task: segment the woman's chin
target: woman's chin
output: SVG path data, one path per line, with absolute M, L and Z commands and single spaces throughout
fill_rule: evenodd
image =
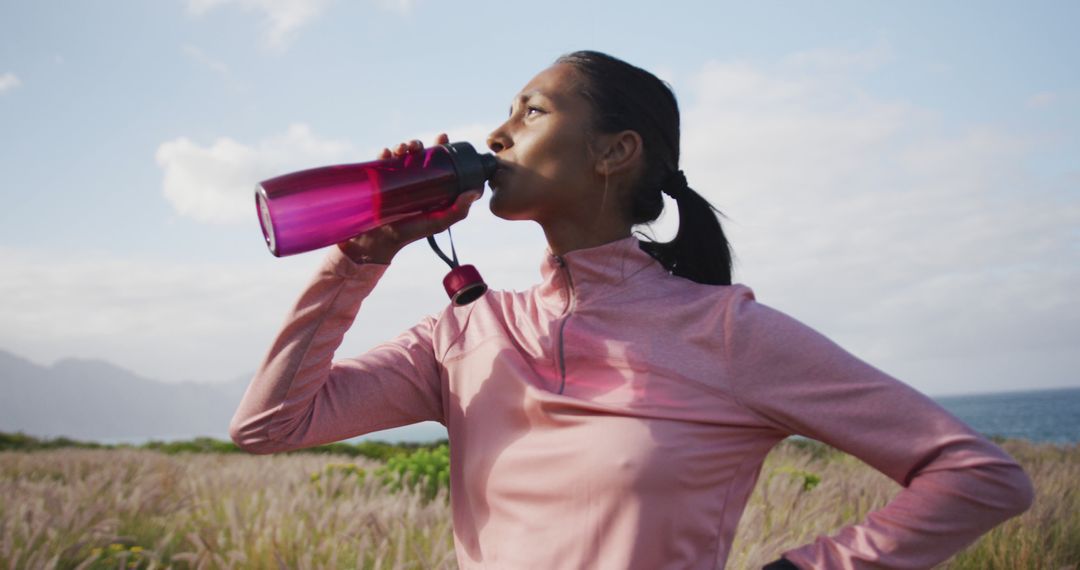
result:
M 504 191 L 494 191 L 489 202 L 489 209 L 495 216 L 505 220 L 519 220 L 524 219 L 522 215 L 514 205 L 505 199 Z

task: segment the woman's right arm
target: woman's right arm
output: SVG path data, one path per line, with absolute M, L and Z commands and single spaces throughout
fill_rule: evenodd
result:
M 375 431 L 427 420 L 442 421 L 442 398 L 440 376 L 432 344 L 434 319 L 429 317 L 396 338 L 356 358 L 333 361 L 333 355 L 356 316 L 362 303 L 385 271 L 394 254 L 407 243 L 438 232 L 466 216 L 478 193 L 471 192 L 461 195 L 456 203 L 440 215 L 388 225 L 331 249 L 322 267 L 296 303 L 246 392 L 230 424 L 230 436 L 241 448 L 254 453 L 270 453 L 324 444 Z M 418 141 L 398 147 L 397 154 L 423 149 Z M 437 140 L 445 143 L 445 134 Z M 380 158 L 389 157 L 389 149 Z
M 388 266 L 383 264 L 356 264 L 335 247 L 291 311 L 244 395 L 230 425 L 230 435 L 235 443 L 251 453 L 270 453 L 308 447 L 354 437 L 361 434 L 420 421 L 442 419 L 439 374 L 431 343 L 433 319 L 427 318 L 391 342 L 381 344 L 360 357 L 333 362 L 333 356 L 364 300 Z

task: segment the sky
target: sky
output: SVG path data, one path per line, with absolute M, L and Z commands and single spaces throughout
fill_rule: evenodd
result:
M 325 251 L 275 259 L 265 248 L 251 199 L 255 182 L 296 169 L 373 159 L 380 148 L 417 137 L 429 144 L 440 131 L 481 148 L 521 87 L 563 53 L 581 49 L 602 50 L 656 73 L 673 87 L 682 108 L 682 166 L 690 184 L 720 208 L 736 254 L 735 281 L 752 286 L 759 301 L 792 315 L 874 365 L 931 396 L 1080 385 L 1080 164 L 1080 40 L 1075 32 L 1080 4 L 1073 2 L 561 2 L 200 0 L 0 1 L 0 348 L 44 365 L 69 357 L 100 358 L 161 382 L 222 382 L 249 376 L 263 359 L 289 308 L 321 262 Z M 337 355 L 356 355 L 445 307 L 443 264 L 420 241 L 403 250 L 365 305 Z M 537 282 L 546 243 L 534 223 L 501 221 L 486 211 L 487 194 L 453 233 L 462 261 L 476 264 L 492 287 L 522 290 Z M 673 234 L 677 215 L 665 215 L 652 231 L 660 240 Z

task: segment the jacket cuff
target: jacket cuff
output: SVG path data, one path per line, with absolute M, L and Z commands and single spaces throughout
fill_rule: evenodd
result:
M 355 262 L 343 253 L 340 248 L 335 245 L 330 247 L 324 262 L 324 268 L 337 276 L 347 279 L 378 278 L 389 268 L 389 264 L 373 263 L 359 263 Z

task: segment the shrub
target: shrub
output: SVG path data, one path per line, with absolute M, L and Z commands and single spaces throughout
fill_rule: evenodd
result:
M 419 449 L 409 454 L 392 457 L 376 472 L 382 483 L 394 493 L 406 487 L 411 491 L 418 492 L 428 501 L 434 499 L 441 489 L 449 489 L 450 465 L 449 448 L 445 444 L 433 449 Z
M 449 488 L 450 467 L 449 448 L 445 444 L 431 449 L 421 448 L 409 453 L 397 453 L 388 458 L 385 464 L 374 470 L 373 476 L 382 487 L 394 493 L 407 489 L 411 492 L 419 494 L 425 501 L 431 501 L 443 490 Z M 362 486 L 366 483 L 368 472 L 357 465 L 349 463 L 331 463 L 324 466 L 322 470 L 310 473 L 310 481 L 316 488 L 319 494 L 333 497 L 340 496 L 343 492 L 341 485 L 346 482 Z

